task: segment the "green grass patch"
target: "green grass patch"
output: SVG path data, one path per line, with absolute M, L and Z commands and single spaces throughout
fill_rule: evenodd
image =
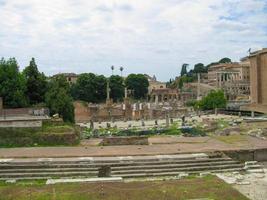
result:
M 247 136 L 243 135 L 235 134 L 237 135 L 221 136 L 211 136 L 214 137 L 216 139 L 226 143 L 232 144 L 237 143 L 247 142 L 248 140 L 247 141 Z
M 190 178 L 179 180 L 153 181 L 143 182 L 133 182 L 125 183 L 121 182 L 111 183 L 79 183 L 63 184 L 49 185 L 35 184 L 31 185 L 27 184 L 16 184 L 0 185 L 0 200 L 9 200 L 13 199 L 20 200 L 46 200 L 50 199 L 63 200 L 119 200 L 162 200 L 160 199 L 169 200 L 174 200 L 178 199 L 181 200 L 199 198 L 207 198 L 217 200 L 249 200 L 247 198 L 234 189 L 229 185 L 214 176 L 208 176 L 201 178 Z

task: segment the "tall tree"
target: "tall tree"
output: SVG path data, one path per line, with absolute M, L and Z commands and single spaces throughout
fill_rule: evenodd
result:
M 64 122 L 69 122 L 73 123 L 74 121 L 74 108 L 72 98 L 71 98 L 69 85 L 66 80 L 64 76 L 61 75 L 56 77 L 51 80 L 49 84 L 48 91 L 46 92 L 45 99 L 46 104 L 50 110 L 50 114 L 52 115 L 57 113 L 63 118 Z
M 189 64 L 184 63 L 182 66 L 181 72 L 180 75 L 182 76 L 187 75 L 187 68 Z
M 45 93 L 47 88 L 47 84 L 45 75 L 44 74 L 39 72 L 34 58 L 32 58 L 29 65 L 24 69 L 23 73 L 26 79 L 26 92 L 27 96 L 29 99 L 30 104 L 36 104 L 42 102 L 44 102 Z
M 3 57 L 0 61 L 0 96 L 3 97 L 4 105 L 4 106 L 12 108 L 24 107 L 28 105 L 28 102 L 25 94 L 26 90 L 26 82 L 24 76 L 19 72 L 19 68 L 17 62 L 15 58 L 11 58 L 6 61 Z
M 133 90 L 134 96 L 134 98 L 139 99 L 145 98 L 147 96 L 149 83 L 147 77 L 145 75 L 141 74 L 131 74 L 126 78 L 125 83 L 127 88 L 131 90 Z
M 109 78 L 111 93 L 111 98 L 115 101 L 122 100 L 124 95 L 124 85 L 123 81 L 124 82 L 122 77 L 117 75 L 114 75 Z

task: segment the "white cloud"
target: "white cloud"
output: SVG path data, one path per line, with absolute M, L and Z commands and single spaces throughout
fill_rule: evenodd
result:
M 267 12 L 265 0 L 185 0 L 97 0 L 93 1 L 81 0 L 48 0 L 44 1 L 38 0 L 0 0 L 0 56 L 11 57 L 15 56 L 23 68 L 27 64 L 31 57 L 35 57 L 41 70 L 48 74 L 66 71 L 71 72 L 87 72 L 91 71 L 100 74 L 110 74 L 109 65 L 123 66 L 127 72 L 156 74 L 160 79 L 166 80 L 178 74 L 182 63 L 194 64 L 200 62 L 209 63 L 226 56 L 230 57 L 236 60 L 245 55 L 248 48 L 260 48 L 267 45 L 267 34 L 266 25 Z

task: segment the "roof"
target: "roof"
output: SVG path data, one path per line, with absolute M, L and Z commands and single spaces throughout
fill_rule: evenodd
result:
M 253 52 L 249 55 L 249 57 L 253 57 L 260 54 L 264 54 L 267 53 L 267 48 L 262 48 L 264 49 Z

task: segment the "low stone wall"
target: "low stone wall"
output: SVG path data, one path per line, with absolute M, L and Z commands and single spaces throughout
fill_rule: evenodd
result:
M 237 160 L 242 161 L 258 161 L 260 162 L 267 161 L 267 148 L 264 148 L 260 149 L 251 149 L 245 150 L 227 151 L 223 152 L 230 157 Z
M 0 128 L 14 128 L 31 127 L 42 127 L 42 120 L 40 119 L 0 119 Z
M 102 145 L 107 146 L 124 145 L 148 145 L 148 137 L 142 136 L 137 136 L 135 137 L 109 137 L 103 138 L 103 141 L 101 143 Z

